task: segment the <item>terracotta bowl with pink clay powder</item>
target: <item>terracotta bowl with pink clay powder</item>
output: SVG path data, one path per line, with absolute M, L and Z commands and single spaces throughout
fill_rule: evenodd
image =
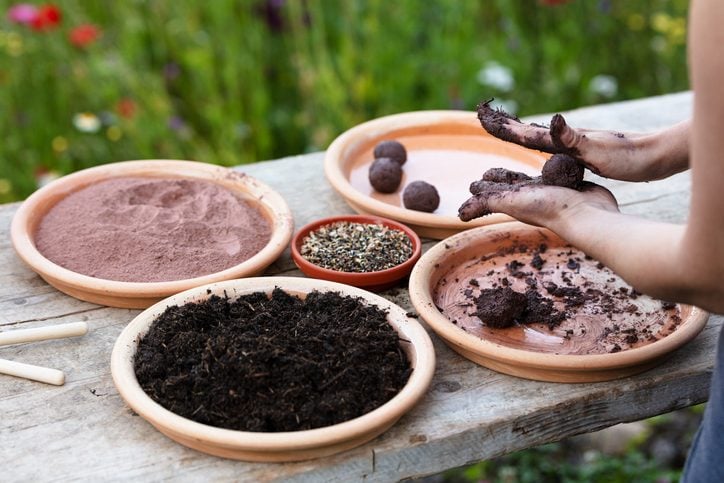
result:
M 163 160 L 145 160 L 115 163 L 83 170 L 61 178 L 36 191 L 19 208 L 12 221 L 11 238 L 18 256 L 45 280 L 61 291 L 79 299 L 103 305 L 126 308 L 145 308 L 166 297 L 197 286 L 220 281 L 258 275 L 274 262 L 288 245 L 293 232 L 292 214 L 285 200 L 267 185 L 245 174 L 226 168 L 198 162 Z
M 528 379 L 558 382 L 596 382 L 629 376 L 656 366 L 699 334 L 706 325 L 708 313 L 696 307 L 658 300 L 639 293 L 609 268 L 564 241 L 551 231 L 517 222 L 511 222 L 468 230 L 447 238 L 428 250 L 417 263 L 410 276 L 410 299 L 419 314 L 452 349 L 472 361 L 496 371 Z
M 458 219 L 458 207 L 470 197 L 469 188 L 471 182 L 477 180 L 490 168 L 500 167 L 537 176 L 549 155 L 500 140 L 490 135 L 482 128 L 474 111 L 436 111 L 419 111 L 386 116 L 360 124 L 343 133 L 332 142 L 325 154 L 325 174 L 332 187 L 359 213 L 384 217 L 404 223 L 421 236 L 440 239 L 473 227 L 512 221 L 508 215 L 494 214 L 466 222 Z M 401 163 L 401 178 L 395 190 L 380 192 L 371 185 L 370 169 L 376 158 L 375 151 L 384 141 L 398 141 L 406 151 L 406 160 Z M 431 213 L 406 207 L 406 188 L 417 180 L 432 185 L 440 197 Z M 382 152 L 382 156 L 395 156 L 387 153 Z

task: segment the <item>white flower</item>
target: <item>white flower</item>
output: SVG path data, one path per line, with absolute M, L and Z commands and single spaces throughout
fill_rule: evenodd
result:
M 37 187 L 40 188 L 59 178 L 60 174 L 55 171 L 44 169 L 39 169 L 35 174 L 35 178 Z
M 589 86 L 590 91 L 603 97 L 609 98 L 615 96 L 618 90 L 618 83 L 615 77 L 608 75 L 597 75 L 591 79 Z
M 494 61 L 489 61 L 483 68 L 478 71 L 477 79 L 480 84 L 496 88 L 502 91 L 507 92 L 511 91 L 514 87 L 515 83 L 511 69 Z
M 95 133 L 99 131 L 101 127 L 101 120 L 94 113 L 84 112 L 75 114 L 73 118 L 73 124 L 79 131 L 87 133 Z

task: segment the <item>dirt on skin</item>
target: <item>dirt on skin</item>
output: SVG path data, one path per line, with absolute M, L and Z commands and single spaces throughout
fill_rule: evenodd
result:
M 575 148 L 566 146 L 561 137 L 568 127 L 564 117 L 560 114 L 554 114 L 549 127 L 533 123 L 529 124 L 522 123 L 519 118 L 506 112 L 500 108 L 496 109 L 490 106 L 492 99 L 480 103 L 477 107 L 477 115 L 482 127 L 490 134 L 502 140 L 510 142 L 541 151 L 553 153 L 563 153 L 580 159 L 580 152 Z
M 554 154 L 544 165 L 542 169 L 542 175 L 537 177 L 531 177 L 523 173 L 508 170 L 504 168 L 492 168 L 484 173 L 482 179 L 474 182 L 470 186 L 470 191 L 473 196 L 464 202 L 458 210 L 458 216 L 463 222 L 493 213 L 489 205 L 489 200 L 506 192 L 517 191 L 522 187 L 548 185 L 564 187 L 572 189 L 581 189 L 583 183 L 584 167 L 577 159 L 565 154 Z
M 524 124 L 516 117 L 499 108 L 495 110 L 491 105 L 492 99 L 480 103 L 477 107 L 478 118 L 483 128 L 490 134 L 502 140 L 542 151 L 555 153 L 544 165 L 541 177 L 532 178 L 522 173 L 513 172 L 502 168 L 495 168 L 487 171 L 481 180 L 472 184 L 470 190 L 474 197 L 466 201 L 459 209 L 460 220 L 467 221 L 493 213 L 489 207 L 488 200 L 502 192 L 519 189 L 526 185 L 553 185 L 575 189 L 579 189 L 583 178 L 584 166 L 580 159 L 578 149 L 566 147 L 561 138 L 568 126 L 563 116 L 559 114 L 552 116 L 550 127 L 533 124 Z

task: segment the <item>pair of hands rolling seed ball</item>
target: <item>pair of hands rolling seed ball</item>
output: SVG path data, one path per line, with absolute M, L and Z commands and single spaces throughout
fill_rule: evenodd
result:
M 407 160 L 407 154 L 403 144 L 393 140 L 389 140 L 378 143 L 373 152 L 375 159 L 370 167 L 368 175 L 370 183 L 375 190 L 382 193 L 393 193 L 398 189 L 402 178 L 402 166 Z M 439 205 L 440 200 L 438 192 L 434 186 L 424 181 L 414 181 L 407 186 L 403 192 L 403 203 L 406 208 L 418 211 L 433 212 Z

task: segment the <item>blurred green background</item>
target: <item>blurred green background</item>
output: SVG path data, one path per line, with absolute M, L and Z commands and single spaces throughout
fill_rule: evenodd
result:
M 685 57 L 686 0 L 583 1 L 537 0 L 402 0 L 390 1 L 282 0 L 218 0 L 207 2 L 184 0 L 139 0 L 118 2 L 70 0 L 51 3 L 2 2 L 0 8 L 0 162 L 0 203 L 23 198 L 52 177 L 90 166 L 128 159 L 159 158 L 190 159 L 226 165 L 235 165 L 325 149 L 335 136 L 360 122 L 391 113 L 427 109 L 473 109 L 479 101 L 492 97 L 518 115 L 571 109 L 578 106 L 686 90 L 688 86 Z M 35 9 L 35 18 L 27 19 L 27 6 Z

